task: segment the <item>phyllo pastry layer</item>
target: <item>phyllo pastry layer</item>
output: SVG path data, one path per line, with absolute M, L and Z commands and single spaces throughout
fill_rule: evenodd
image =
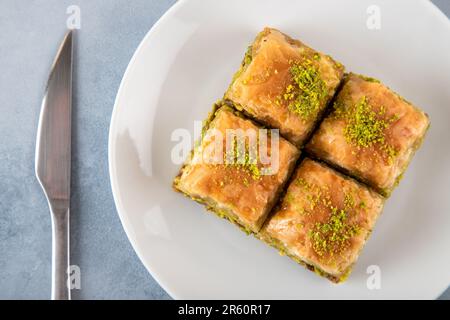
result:
M 346 279 L 370 233 L 383 207 L 383 197 L 375 192 L 352 179 L 344 176 L 323 164 L 306 158 L 297 169 L 281 203 L 270 218 L 266 222 L 258 235 L 261 239 L 310 269 L 334 282 L 340 282 Z
M 225 99 L 232 101 L 240 110 L 267 126 L 273 128 L 279 128 L 282 135 L 297 146 L 301 146 L 312 130 L 319 119 L 328 102 L 334 94 L 343 76 L 344 67 L 329 56 L 314 50 L 301 42 L 293 39 L 279 31 L 271 28 L 265 28 L 257 37 L 246 53 L 241 65 L 225 95 Z
M 299 156 L 299 150 L 293 145 L 281 137 L 277 140 L 272 140 L 279 136 L 270 135 L 270 131 L 264 130 L 233 109 L 224 105 L 220 105 L 206 127 L 200 143 L 194 150 L 191 157 L 183 167 L 174 182 L 174 188 L 197 201 L 206 205 L 208 209 L 238 225 L 249 232 L 258 232 L 277 199 L 279 194 L 292 171 Z M 265 161 L 260 153 L 260 145 L 266 145 Z M 243 138 L 239 138 L 232 132 L 244 132 Z M 253 131 L 256 138 L 250 143 Z M 262 135 L 269 132 L 264 141 Z
M 314 134 L 307 147 L 309 153 L 342 169 L 347 173 L 372 186 L 383 195 L 388 196 L 397 184 L 416 150 L 420 145 L 429 126 L 429 120 L 427 115 L 382 84 L 378 80 L 350 73 L 346 78 L 343 86 L 336 99 L 333 112 L 323 120 L 319 128 Z

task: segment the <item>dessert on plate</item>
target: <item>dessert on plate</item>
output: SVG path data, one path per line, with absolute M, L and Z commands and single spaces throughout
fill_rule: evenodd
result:
M 430 123 L 427 114 L 375 79 L 353 73 L 345 74 L 342 64 L 273 28 L 265 28 L 248 49 L 240 67 L 220 102 L 216 103 L 204 126 L 201 138 L 172 184 L 176 190 L 201 203 L 219 216 L 225 218 L 308 268 L 336 283 L 345 281 L 355 263 L 382 210 L 385 199 L 399 182 L 414 154 L 421 144 Z M 297 165 L 302 147 L 307 156 Z

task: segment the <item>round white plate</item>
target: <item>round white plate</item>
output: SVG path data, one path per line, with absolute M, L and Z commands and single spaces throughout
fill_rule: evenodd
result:
M 164 289 L 174 298 L 320 298 L 359 299 L 424 298 L 431 299 L 439 296 L 450 284 L 450 58 L 450 21 L 429 1 L 366 1 L 212 0 L 182 0 L 175 4 L 148 33 L 136 51 L 123 78 L 116 100 L 111 122 L 109 142 L 109 160 L 112 189 L 118 212 L 129 239 L 142 262 Z M 264 26 L 275 27 L 336 58 L 349 70 L 378 78 L 411 101 L 420 106 L 430 115 L 432 125 L 424 144 L 413 160 L 403 181 L 387 202 L 385 209 L 352 274 L 345 284 L 335 285 L 315 275 L 251 236 L 247 236 L 233 225 L 206 212 L 203 207 L 173 191 L 170 185 L 180 166 L 171 161 L 171 150 L 179 142 L 170 140 L 172 132 L 178 128 L 194 129 L 194 121 L 205 118 L 213 102 L 222 96 L 239 64 L 247 46 Z M 374 264 L 381 274 L 368 274 Z M 380 29 L 375 21 L 379 9 Z

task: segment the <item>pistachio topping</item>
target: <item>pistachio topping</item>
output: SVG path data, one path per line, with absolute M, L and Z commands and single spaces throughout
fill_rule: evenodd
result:
M 361 75 L 359 75 L 360 78 L 368 82 L 379 83 L 380 83 L 380 80 L 377 79 L 372 77 Z
M 227 153 L 225 153 L 224 157 L 224 162 L 227 166 L 231 166 L 239 170 L 241 169 L 250 174 L 253 180 L 259 180 L 261 177 L 261 171 L 257 163 L 257 160 L 251 157 L 251 151 L 247 143 L 245 144 L 244 149 L 244 154 L 242 154 L 241 150 L 238 146 L 237 138 L 235 138 L 232 145 L 233 151 L 233 159 L 229 159 Z M 243 178 L 243 183 L 246 187 L 250 184 L 247 178 Z
M 363 201 L 362 200 L 359 204 L 359 208 L 363 210 L 365 210 L 367 207 L 366 203 Z
M 252 59 L 252 47 L 251 45 L 249 46 L 248 47 L 243 60 L 245 66 L 246 65 L 247 65 L 251 63 Z
M 360 228 L 357 223 L 353 223 L 348 219 L 352 213 L 361 209 L 356 204 L 353 192 L 349 191 L 345 192 L 341 205 L 337 206 L 332 200 L 332 196 L 329 189 L 324 186 L 319 186 L 313 183 L 307 181 L 303 178 L 296 179 L 296 184 L 302 191 L 307 193 L 305 197 L 307 201 L 304 205 L 304 209 L 309 210 L 319 210 L 313 212 L 326 212 L 327 216 L 324 220 L 316 222 L 309 226 L 307 234 L 311 242 L 311 246 L 315 253 L 322 259 L 327 259 L 332 264 L 334 256 L 341 253 L 350 246 L 350 239 L 359 233 Z
M 285 201 L 288 203 L 292 203 L 295 199 L 295 196 L 291 193 L 288 192 L 285 197 Z
M 377 112 L 372 106 L 371 106 L 367 97 L 363 96 L 354 106 L 348 107 L 341 102 L 336 102 L 334 107 L 335 109 L 334 117 L 347 120 L 347 124 L 344 129 L 344 134 L 347 141 L 357 146 L 359 149 L 364 148 L 368 148 L 377 145 L 381 151 L 383 151 L 386 158 L 391 162 L 396 157 L 397 153 L 394 147 L 388 144 L 386 140 L 385 131 L 390 125 L 390 124 L 398 119 L 398 116 L 394 116 L 389 119 L 385 119 L 386 110 L 382 105 Z
M 310 238 L 313 250 L 321 257 L 327 255 L 332 258 L 336 254 L 340 254 L 344 249 L 348 247 L 350 243 L 349 240 L 359 232 L 359 226 L 348 223 L 348 213 L 346 210 L 331 206 L 330 209 L 331 213 L 329 216 L 328 221 L 324 222 L 316 222 L 310 230 L 308 234 Z
M 325 84 L 318 69 L 310 59 L 303 59 L 301 62 L 297 61 L 291 61 L 289 71 L 292 81 L 293 82 L 286 87 L 284 92 L 279 100 L 283 100 L 287 103 L 289 110 L 298 115 L 304 119 L 308 119 L 316 115 L 320 109 L 324 99 L 327 95 L 327 89 Z M 313 59 L 316 60 L 320 59 L 320 55 L 314 55 Z M 276 104 L 280 105 L 280 101 L 276 101 Z
M 368 99 L 364 96 L 355 106 L 353 115 L 345 129 L 345 135 L 348 141 L 353 142 L 362 147 L 369 147 L 375 143 L 380 143 L 384 142 L 384 129 L 388 128 L 388 123 L 382 119 L 378 119 L 376 111 L 374 112 L 368 102 Z M 383 115 L 383 110 L 380 110 L 379 114 Z
M 350 194 L 345 194 L 344 200 L 344 204 L 345 208 L 350 208 L 354 207 L 355 204 L 353 196 Z

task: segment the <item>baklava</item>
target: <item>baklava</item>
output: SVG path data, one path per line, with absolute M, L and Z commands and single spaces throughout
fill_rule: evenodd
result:
M 278 208 L 265 224 L 257 236 L 307 268 L 335 282 L 344 281 L 349 274 L 377 219 L 382 210 L 384 200 L 382 196 L 356 181 L 342 175 L 324 164 L 306 158 L 296 171 Z
M 389 196 L 392 190 L 398 183 L 415 151 L 420 145 L 429 126 L 429 120 L 426 114 L 375 79 L 355 74 L 349 74 L 344 81 L 343 86 L 336 98 L 333 110 L 324 120 L 307 145 L 306 150 L 315 157 L 325 161 L 373 187 L 384 196 Z
M 329 56 L 315 50 L 275 29 L 266 28 L 256 36 L 256 40 L 249 47 L 240 66 L 224 96 L 225 100 L 231 101 L 237 108 L 266 126 L 279 129 L 281 134 L 291 142 L 300 147 L 310 134 L 339 85 L 344 73 L 344 67 Z
M 200 142 L 194 149 L 191 156 L 182 168 L 174 183 L 174 188 L 204 205 L 219 216 L 227 219 L 241 227 L 247 232 L 258 232 L 278 198 L 283 187 L 292 172 L 300 153 L 298 149 L 291 143 L 279 136 L 273 137 L 273 133 L 260 127 L 237 111 L 220 103 L 215 108 L 211 117 L 207 122 Z M 229 133 L 245 132 L 244 139 L 244 143 L 240 144 L 243 148 L 238 149 L 237 138 Z M 263 160 L 260 150 L 262 144 L 266 146 L 265 154 L 267 159 Z M 256 143 L 249 144 L 253 131 Z M 258 147 L 258 151 L 251 153 L 252 145 Z M 262 142 L 263 134 L 268 134 Z
M 248 48 L 240 67 L 220 102 L 216 103 L 204 125 L 201 137 L 172 184 L 176 190 L 204 205 L 218 216 L 226 219 L 274 247 L 297 262 L 336 283 L 344 281 L 351 271 L 381 212 L 385 201 L 399 181 L 429 128 L 428 115 L 375 79 L 352 73 L 346 75 L 342 64 L 273 28 L 265 28 Z M 306 151 L 304 160 L 296 167 L 302 147 Z

